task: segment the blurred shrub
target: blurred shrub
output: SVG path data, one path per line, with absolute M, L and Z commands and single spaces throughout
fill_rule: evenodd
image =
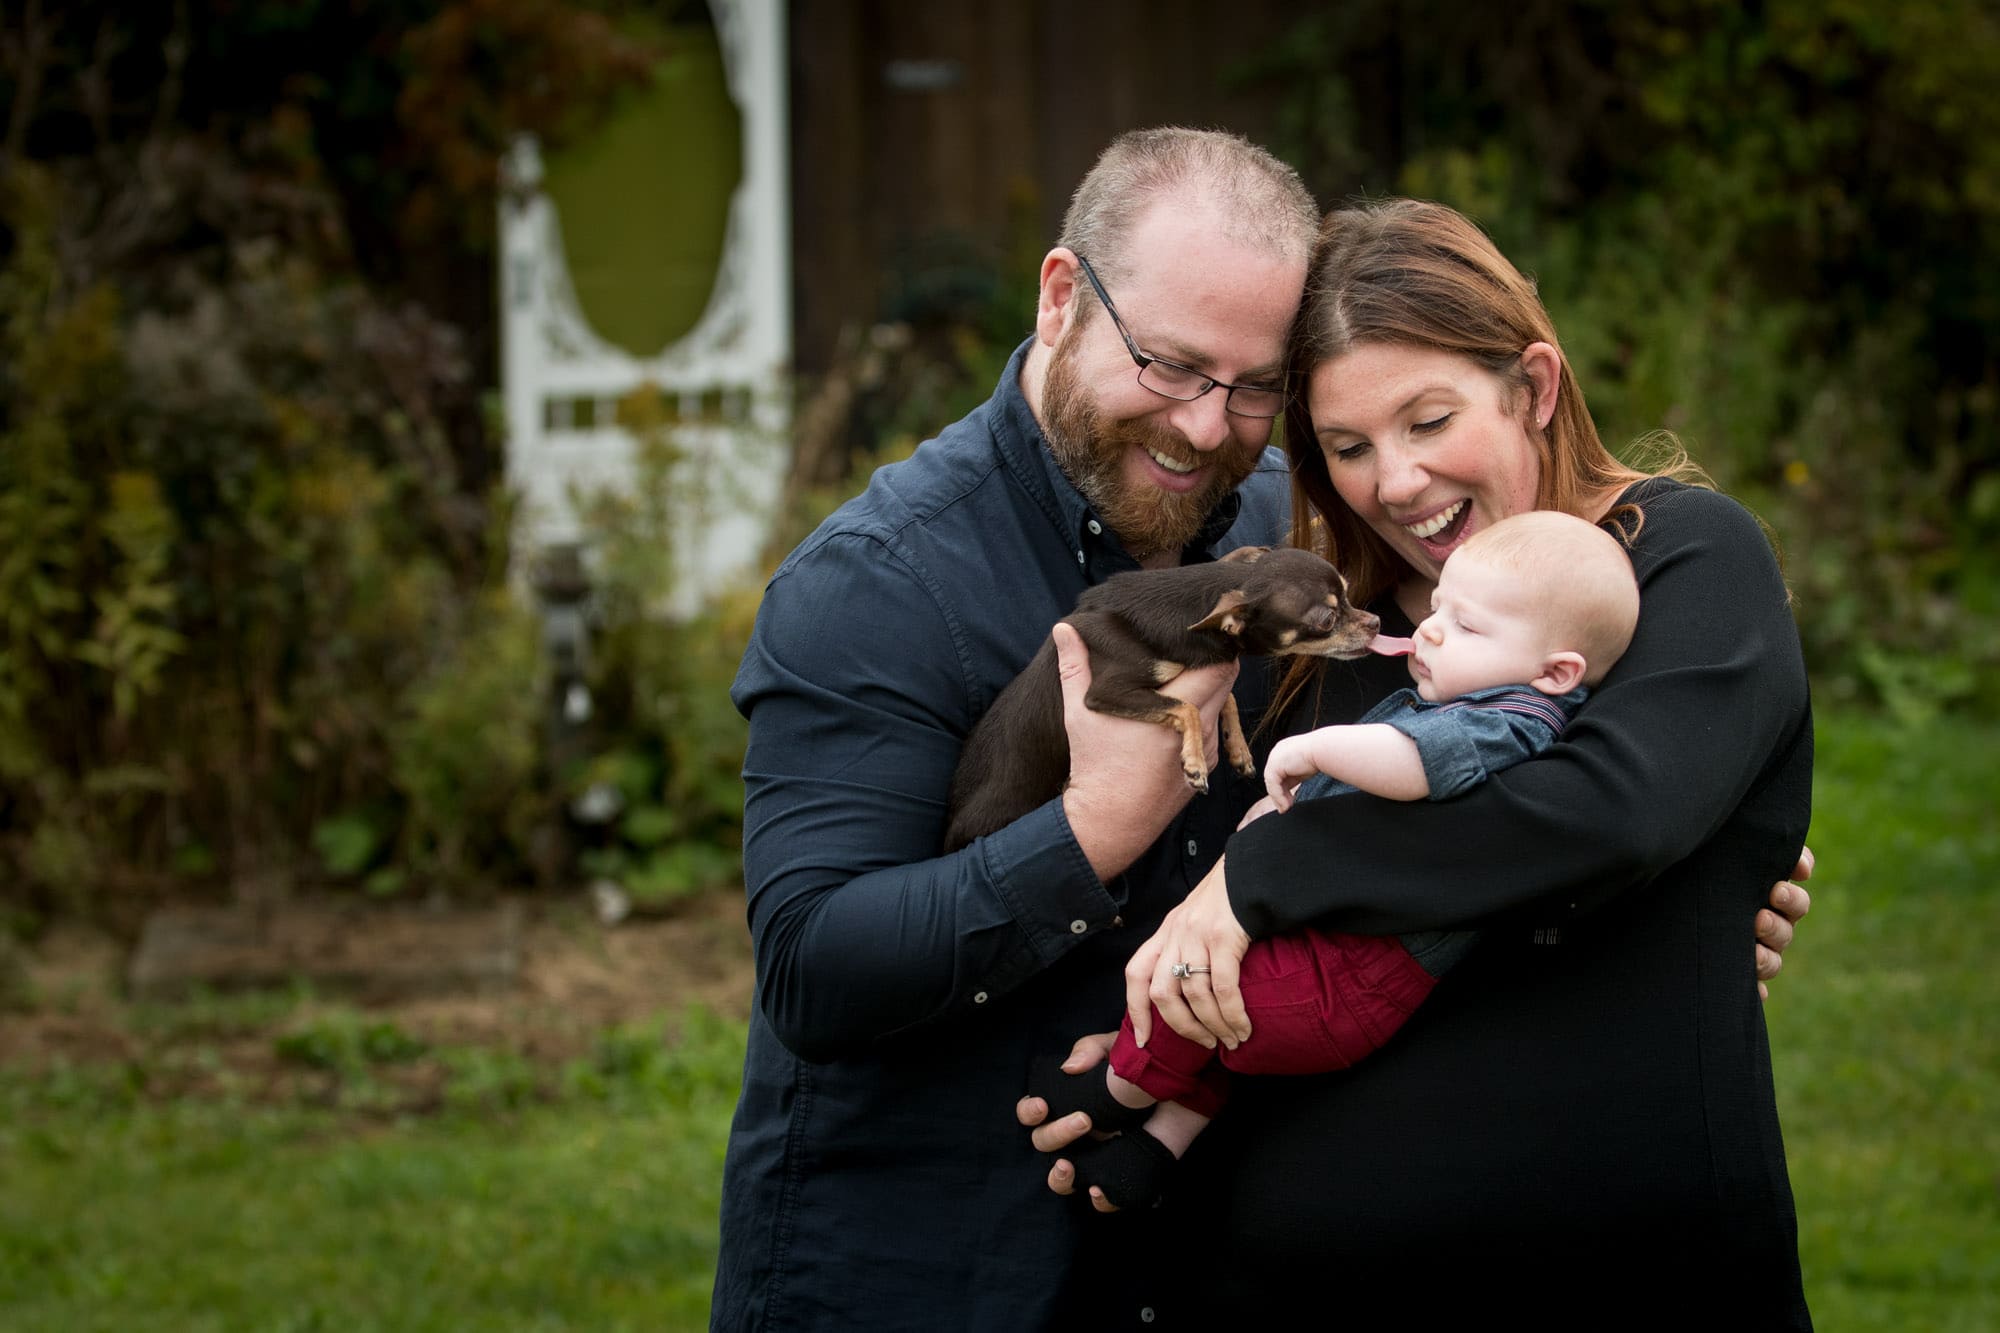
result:
M 183 140 L 142 161 L 140 188 L 168 194 L 190 182 L 230 209 L 236 234 L 70 291 L 51 256 L 70 242 L 57 221 L 78 183 L 39 169 L 19 172 L 5 207 L 18 243 L 0 275 L 8 417 L 0 447 L 0 850 L 19 884 L 73 905 L 110 875 L 320 873 L 382 893 L 512 880 L 563 868 L 537 853 L 577 795 L 607 784 L 620 798 L 609 838 L 586 852 L 585 870 L 618 879 L 639 900 L 658 903 L 733 880 L 739 870 L 742 728 L 726 694 L 754 612 L 754 596 L 726 600 L 690 619 L 667 615 L 674 536 L 686 507 L 712 500 L 686 471 L 666 416 L 634 398 L 640 465 L 633 489 L 595 500 L 594 674 L 599 749 L 577 768 L 556 770 L 543 742 L 548 690 L 537 614 L 505 580 L 506 506 L 460 483 L 436 402 L 469 373 L 456 335 L 410 306 L 391 306 L 295 238 L 323 202 L 307 191 L 269 213 L 294 241 L 268 244 L 241 216 L 258 183 L 201 145 Z
M 683 543 L 690 513 L 715 502 L 717 481 L 695 473 L 657 390 L 644 386 L 619 404 L 619 421 L 635 438 L 633 485 L 625 489 L 580 497 L 592 536 L 590 691 L 594 701 L 589 752 L 558 777 L 571 802 L 598 800 L 603 833 L 581 852 L 580 869 L 593 878 L 615 882 L 635 905 L 654 908 L 736 881 L 740 873 L 742 794 L 740 774 L 747 733 L 727 694 L 755 617 L 755 589 L 713 589 L 708 605 L 691 615 L 667 615 L 676 582 L 675 553 Z M 772 444 L 745 427 L 731 455 L 754 460 Z
M 123 866 L 202 868 L 282 862 L 321 818 L 390 789 L 425 817 L 417 766 L 394 767 L 393 733 L 412 746 L 450 725 L 420 689 L 456 659 L 503 663 L 532 677 L 532 658 L 498 653 L 500 603 L 482 598 L 505 533 L 459 483 L 438 403 L 470 374 L 455 334 L 410 306 L 394 306 L 343 273 L 337 251 L 302 241 L 328 219 L 323 198 L 279 189 L 198 140 L 152 142 L 136 159 L 116 254 L 102 234 L 78 234 L 100 180 L 84 170 L 16 169 L 0 204 L 16 244 L 0 271 L 7 415 L 0 441 L 0 734 L 1 846 L 33 882 L 72 893 Z M 197 241 L 181 230 L 185 211 L 212 215 L 225 228 Z M 458 769 L 518 775 L 525 765 L 459 754 Z M 96 244 L 98 268 L 74 263 Z
M 539 777 L 542 706 L 539 624 L 534 614 L 505 589 L 493 589 L 477 600 L 467 630 L 406 693 L 389 741 L 391 771 L 405 807 L 399 866 L 420 877 L 452 885 L 517 868 L 538 824 L 552 816 L 552 797 Z
M 556 138 L 582 125 L 652 63 L 613 23 L 619 4 L 484 0 L 387 4 L 364 15 L 329 0 L 227 7 L 34 7 L 6 12 L 0 90 L 11 110 L 0 152 L 0 895 L 25 911 L 215 879 L 250 885 L 324 873 L 381 892 L 527 877 L 564 796 L 540 746 L 546 687 L 533 617 L 505 583 L 509 509 L 492 485 L 500 452 L 480 413 L 481 349 L 433 310 L 489 311 L 498 148 L 520 129 Z

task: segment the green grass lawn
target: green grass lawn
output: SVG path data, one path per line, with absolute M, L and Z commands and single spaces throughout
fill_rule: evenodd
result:
M 1834 1330 L 1987 1330 L 2000 1328 L 2000 981 L 2000 727 L 1945 720 L 1917 730 L 1841 717 L 1820 721 L 1812 843 L 1821 865 L 1808 926 L 1767 1011 L 1801 1235 L 1806 1285 L 1820 1327 Z
M 445 1052 L 451 1075 L 437 1111 L 403 1114 L 388 1079 L 400 1054 L 395 1036 L 359 1019 L 290 1038 L 292 1055 L 344 1073 L 332 1105 L 262 1104 L 213 1079 L 204 1094 L 163 1101 L 136 1095 L 128 1068 L 96 1065 L 32 1079 L 0 1071 L 0 1328 L 80 1330 L 666 1330 L 704 1328 L 722 1149 L 741 1053 L 741 1027 L 692 1015 L 666 1042 L 653 1032 L 608 1032 L 595 1056 L 540 1072 L 496 1051 Z M 1994 1034 L 2000 943 L 1999 725 L 1946 722 L 1915 731 L 1845 716 L 1821 721 L 1813 916 L 1769 1007 L 1808 1289 L 1820 1327 L 1831 1330 L 2000 1329 L 2000 1050 Z
M 665 1330 L 706 1328 L 723 1144 L 741 1067 L 741 1027 L 692 1016 L 671 1046 L 656 1031 L 609 1033 L 596 1055 L 544 1076 L 536 1097 L 517 1062 L 456 1052 L 457 1077 L 443 1111 L 418 1117 L 376 1116 L 368 1104 L 393 1098 L 359 1065 L 337 1108 L 258 1107 L 230 1097 L 138 1102 L 116 1071 L 80 1071 L 33 1086 L 0 1082 L 0 1328 L 27 1330 L 438 1330 Z

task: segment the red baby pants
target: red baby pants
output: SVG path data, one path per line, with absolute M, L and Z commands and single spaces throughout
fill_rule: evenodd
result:
M 1233 1051 L 1218 1045 L 1213 1051 L 1172 1031 L 1155 1010 L 1148 1046 L 1137 1047 L 1129 1014 L 1109 1055 L 1112 1070 L 1159 1100 L 1173 1100 L 1212 1118 L 1226 1097 L 1226 1070 L 1246 1074 L 1306 1074 L 1347 1068 L 1386 1043 L 1437 984 L 1396 938 L 1341 934 L 1305 929 L 1251 944 L 1242 962 L 1239 983 L 1254 1033 Z

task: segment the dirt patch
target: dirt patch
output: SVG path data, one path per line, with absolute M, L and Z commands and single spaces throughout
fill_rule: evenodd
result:
M 516 903 L 487 907 L 380 905 L 348 899 L 254 907 L 175 906 L 149 914 L 125 972 L 127 996 L 137 1001 L 178 1000 L 210 990 L 268 989 L 302 982 L 319 991 L 384 1003 L 425 996 L 506 993 L 520 984 L 521 922 Z
M 731 1019 L 747 1017 L 752 989 L 751 958 L 740 893 L 708 895 L 669 916 L 602 925 L 583 902 L 520 896 L 450 917 L 476 946 L 503 935 L 514 948 L 513 982 L 499 987 L 484 973 L 456 991 L 448 986 L 390 988 L 389 997 L 367 985 L 254 990 L 219 984 L 178 1000 L 134 1000 L 127 979 L 138 943 L 83 925 L 59 924 L 25 949 L 25 1006 L 0 1011 L 0 1063 L 14 1069 L 110 1063 L 144 1064 L 160 1092 L 180 1092 L 206 1078 L 273 1079 L 286 1061 L 273 1053 L 280 1038 L 340 1014 L 434 1047 L 476 1045 L 504 1048 L 543 1065 L 583 1053 L 608 1028 L 679 1014 L 694 1004 Z M 415 933 L 407 910 L 358 911 L 302 902 L 274 935 L 293 944 L 337 927 L 340 964 L 354 977 L 408 972 L 413 946 L 449 950 L 451 928 L 437 924 Z

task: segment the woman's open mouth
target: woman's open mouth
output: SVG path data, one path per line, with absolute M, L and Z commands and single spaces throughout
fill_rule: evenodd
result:
M 1433 540 L 1463 517 L 1468 507 L 1468 502 L 1463 499 L 1421 522 L 1404 525 L 1405 529 L 1420 540 Z
M 1404 530 L 1421 542 L 1427 549 L 1443 557 L 1464 534 L 1469 523 L 1471 510 L 1469 500 L 1461 499 L 1453 504 L 1420 522 L 1402 525 Z

